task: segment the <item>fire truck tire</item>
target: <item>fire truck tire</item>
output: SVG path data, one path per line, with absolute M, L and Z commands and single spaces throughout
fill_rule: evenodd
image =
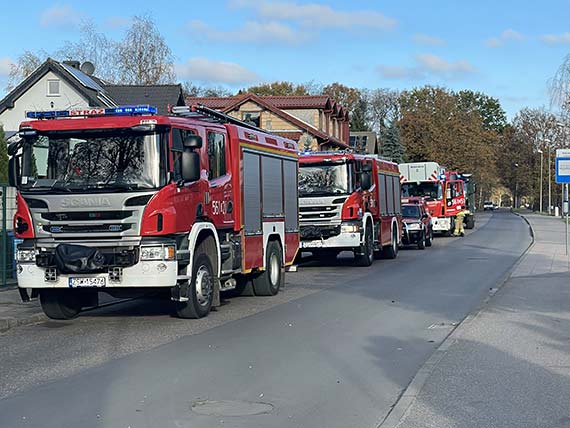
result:
M 188 301 L 182 302 L 176 302 L 176 312 L 179 318 L 196 319 L 207 316 L 212 306 L 214 291 L 214 269 L 209 255 L 204 249 L 204 245 L 199 245 L 194 256 L 191 281 L 188 296 Z
M 252 279 L 253 289 L 256 296 L 273 296 L 277 294 L 284 281 L 284 270 L 282 262 L 283 259 L 281 247 L 277 241 L 269 241 L 267 246 L 266 257 L 266 270 Z
M 63 290 L 52 289 L 48 290 L 40 290 L 40 303 L 43 311 L 48 318 L 58 320 L 68 320 L 77 316 L 82 308 L 81 296 L 74 292 L 69 290 Z
M 389 259 L 394 259 L 397 257 L 398 251 L 398 246 L 397 233 L 395 228 L 394 227 L 392 231 L 391 244 L 383 249 L 384 258 Z
M 366 267 L 371 266 L 374 260 L 374 245 L 373 230 L 370 221 L 366 223 L 364 241 L 359 250 L 359 254 L 355 254 L 355 263 L 357 266 Z

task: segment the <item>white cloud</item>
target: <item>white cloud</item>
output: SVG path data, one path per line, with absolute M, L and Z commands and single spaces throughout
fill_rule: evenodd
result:
M 421 54 L 416 56 L 416 61 L 421 68 L 433 74 L 461 74 L 472 73 L 476 71 L 475 67 L 468 62 L 462 60 L 454 62 L 450 62 L 438 56 L 431 54 Z
M 50 27 L 59 27 L 64 28 L 75 27 L 79 25 L 84 16 L 83 14 L 72 7 L 68 5 L 61 4 L 57 4 L 45 10 L 44 10 L 40 17 L 40 25 L 45 28 Z
M 421 54 L 414 57 L 415 65 L 411 66 L 401 66 L 381 65 L 377 67 L 377 70 L 383 78 L 390 79 L 414 79 L 425 78 L 429 76 L 434 76 L 449 79 L 456 79 L 471 74 L 476 73 L 477 69 L 470 63 L 464 60 L 454 61 L 449 61 L 433 54 Z
M 106 20 L 106 24 L 109 28 L 114 29 L 119 29 L 130 26 L 132 24 L 132 20 L 130 18 L 126 18 L 117 16 L 112 16 L 114 17 L 110 17 Z
M 278 1 L 276 2 L 264 0 L 231 0 L 230 5 L 237 8 L 243 8 L 245 7 L 254 9 L 258 16 L 266 19 L 292 21 L 309 28 L 341 28 L 345 29 L 354 28 L 363 28 L 392 29 L 397 25 L 397 21 L 378 12 L 369 10 L 345 11 L 336 10 L 328 5 L 315 3 L 299 4 L 293 1 Z
M 7 77 L 11 71 L 11 67 L 13 64 L 12 60 L 8 58 L 0 58 L 0 77 Z
M 439 45 L 443 45 L 445 44 L 445 40 L 425 34 L 421 33 L 416 33 L 412 38 L 413 41 L 418 44 L 425 45 L 435 46 Z
M 503 46 L 507 41 L 511 41 L 522 42 L 527 38 L 519 32 L 512 29 L 507 29 L 502 32 L 498 37 L 493 37 L 486 40 L 485 43 L 488 47 L 497 48 Z
M 558 34 L 550 34 L 541 36 L 540 39 L 544 43 L 553 45 L 558 44 L 570 44 L 570 32 L 564 32 L 566 33 Z
M 189 25 L 189 29 L 199 36 L 205 36 L 207 39 L 227 42 L 246 43 L 266 43 L 270 42 L 290 44 L 295 44 L 306 40 L 311 37 L 307 32 L 297 31 L 286 25 L 275 21 L 268 22 L 246 21 L 242 27 L 237 29 L 227 31 L 219 30 L 199 20 L 192 20 Z
M 205 82 L 210 83 L 235 85 L 251 83 L 260 80 L 259 76 L 254 72 L 247 69 L 236 63 L 220 61 L 204 58 L 192 58 L 185 63 L 177 65 L 176 70 L 177 76 L 187 80 Z

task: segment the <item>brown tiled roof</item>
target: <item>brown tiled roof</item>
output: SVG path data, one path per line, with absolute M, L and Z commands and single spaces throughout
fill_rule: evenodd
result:
M 235 105 L 241 104 L 243 100 L 248 99 L 253 95 L 280 109 L 322 109 L 326 111 L 331 111 L 336 115 L 343 117 L 347 115 L 346 109 L 326 95 L 289 96 L 259 96 L 248 93 L 229 97 L 187 97 L 186 104 L 202 104 L 208 107 L 224 111 Z
M 237 96 L 224 98 L 212 97 L 187 97 L 186 100 L 187 105 L 201 104 L 211 108 L 217 109 L 226 113 L 237 108 L 242 104 L 248 101 L 252 101 L 263 107 L 278 116 L 300 128 L 317 138 L 320 144 L 324 144 L 329 143 L 335 145 L 340 148 L 349 148 L 346 143 L 321 131 L 309 124 L 301 120 L 272 104 L 267 98 L 274 98 L 258 96 L 250 93 Z M 283 97 L 274 97 L 277 98 L 285 98 Z
M 105 89 L 114 101 L 119 105 L 128 105 L 141 104 L 155 106 L 158 110 L 158 114 L 168 114 L 168 107 L 183 105 L 184 102 L 182 88 L 180 84 L 168 84 L 164 85 L 106 85 Z

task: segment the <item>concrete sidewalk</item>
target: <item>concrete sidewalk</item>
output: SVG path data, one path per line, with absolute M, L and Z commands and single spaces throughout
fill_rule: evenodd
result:
M 570 427 L 570 284 L 569 261 L 564 252 L 564 223 L 557 218 L 525 214 L 535 233 L 535 243 L 520 262 L 509 279 L 485 307 L 475 316 L 466 320 L 443 345 L 443 355 L 420 388 L 401 420 L 394 425 L 402 428 L 487 427 L 544 427 L 555 428 Z
M 40 307 L 38 299 L 34 299 L 29 302 L 22 302 L 18 290 L 16 286 L 9 286 L 4 288 L 0 288 L 0 333 L 14 327 L 39 322 L 48 319 L 43 313 Z

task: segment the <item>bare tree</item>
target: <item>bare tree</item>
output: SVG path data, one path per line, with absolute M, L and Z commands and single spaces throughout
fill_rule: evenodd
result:
M 144 16 L 137 16 L 133 18 L 133 23 L 118 47 L 117 67 L 120 81 L 124 84 L 138 84 L 142 85 L 171 83 L 175 81 L 174 64 L 174 58 L 171 50 L 151 18 Z
M 549 83 L 549 87 L 551 99 L 551 107 L 559 107 L 567 118 L 570 111 L 570 54 L 564 58 L 564 59 L 553 78 L 550 79 Z
M 81 62 L 90 61 L 96 66 L 96 76 L 110 83 L 117 83 L 119 75 L 117 67 L 118 59 L 118 52 L 119 44 L 103 34 L 98 32 L 93 21 L 89 20 L 83 22 L 80 28 L 81 34 L 78 40 L 74 41 L 66 41 L 61 49 L 55 52 L 54 57 L 66 60 L 76 60 Z
M 388 89 L 377 89 L 367 91 L 366 96 L 368 103 L 369 112 L 367 116 L 370 122 L 370 128 L 375 131 L 382 133 L 386 130 L 390 123 L 394 123 L 398 121 L 400 116 L 399 92 Z
M 9 73 L 8 84 L 6 88 L 7 92 L 9 92 L 23 80 L 39 67 L 45 60 L 48 56 L 45 51 L 34 52 L 26 50 L 18 57 L 15 64 L 11 64 Z

